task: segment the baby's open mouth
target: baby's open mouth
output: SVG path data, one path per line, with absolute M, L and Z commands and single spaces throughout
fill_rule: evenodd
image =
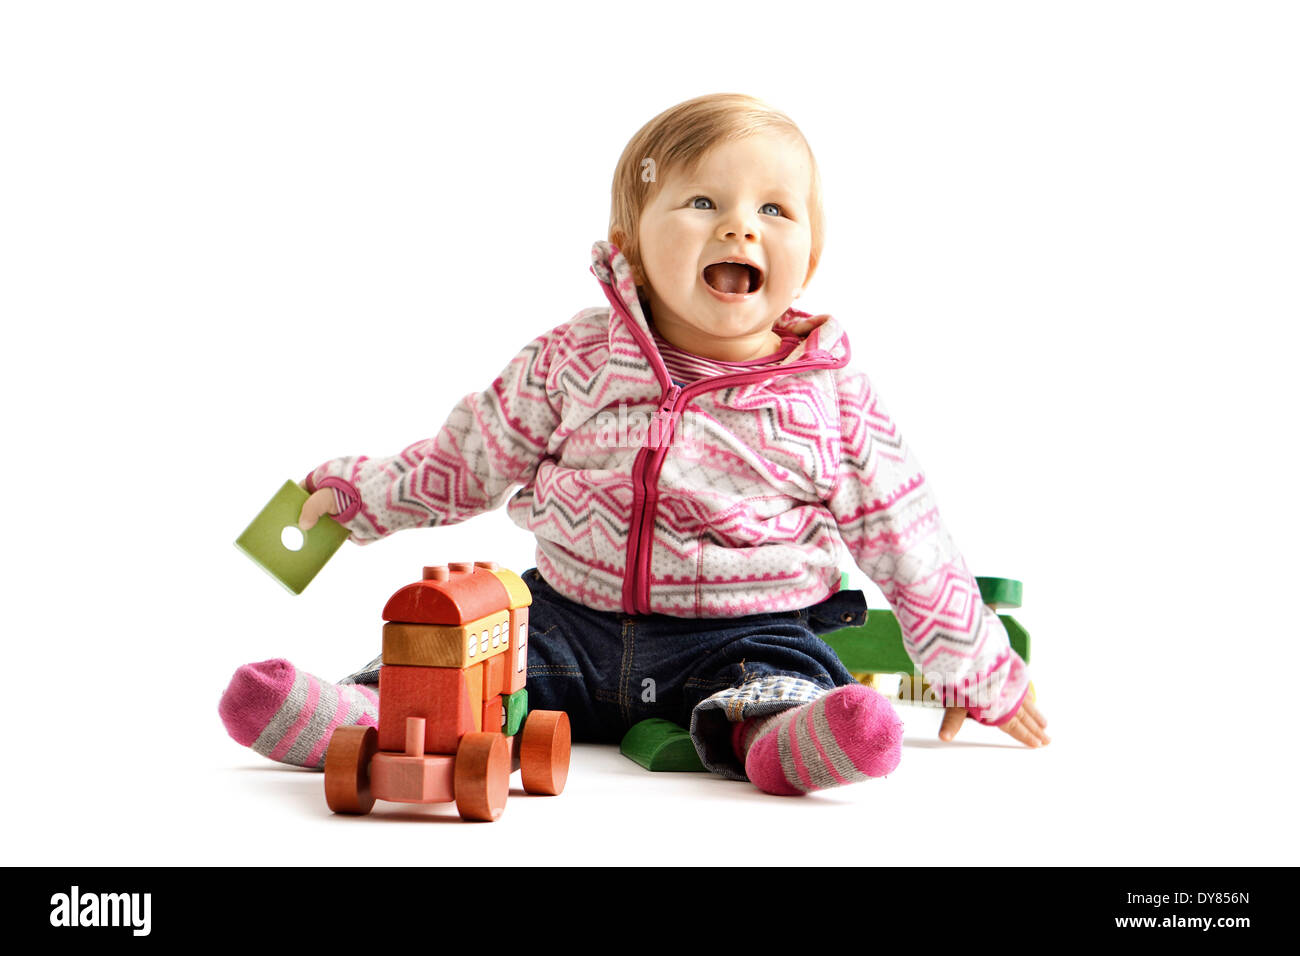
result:
M 744 294 L 757 291 L 761 287 L 763 280 L 762 272 L 753 266 L 735 262 L 720 262 L 706 266 L 703 272 L 703 278 L 708 285 L 719 292 L 730 294 Z

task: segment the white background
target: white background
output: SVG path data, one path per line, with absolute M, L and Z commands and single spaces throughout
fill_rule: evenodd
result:
M 741 847 L 792 847 L 832 862 L 901 863 L 1294 863 L 1295 508 L 1293 432 L 1300 162 L 1296 8 L 1284 3 L 611 3 L 528 5 L 232 3 L 12 3 L 0 8 L 0 302 L 3 319 L 3 626 L 11 707 L 2 806 L 6 863 L 339 863 L 340 848 L 365 847 L 365 861 L 460 863 L 504 847 L 534 862 L 650 863 L 716 860 Z M 230 544 L 280 484 L 339 454 L 389 455 L 434 431 L 460 396 L 487 386 L 523 343 L 604 298 L 588 270 L 590 245 L 606 231 L 610 177 L 623 144 L 655 113 L 695 94 L 748 91 L 799 122 L 821 163 L 829 232 L 823 263 L 800 307 L 835 314 L 924 464 L 973 571 L 1023 579 L 1036 685 L 1054 743 L 1033 753 L 969 721 L 955 744 L 939 745 L 935 712 L 908 708 L 904 762 L 889 778 L 802 800 L 782 800 L 715 778 L 646 774 L 608 747 L 580 747 L 563 797 L 513 800 L 496 826 L 440 826 L 388 804 L 363 821 L 330 817 L 315 774 L 278 768 L 226 738 L 215 704 L 238 664 L 278 656 L 335 679 L 377 652 L 381 603 L 429 563 L 490 557 L 521 570 L 532 565 L 532 540 L 500 513 L 341 551 L 301 598 L 285 593 Z

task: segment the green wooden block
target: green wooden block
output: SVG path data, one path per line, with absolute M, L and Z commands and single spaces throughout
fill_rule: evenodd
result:
M 901 631 L 893 612 L 885 610 L 869 610 L 866 624 L 859 627 L 845 628 L 830 634 L 824 635 L 824 639 L 836 653 L 849 671 L 880 673 L 912 673 L 913 665 L 903 646 Z
M 303 505 L 309 497 L 306 491 L 291 480 L 286 482 L 238 538 L 234 544 L 294 594 L 300 594 L 349 536 L 349 532 L 328 516 L 323 516 L 309 532 L 297 532 L 298 521 Z M 287 549 L 282 539 L 283 530 L 292 527 L 302 538 L 302 547 L 296 550 Z
M 834 651 L 850 672 L 891 673 L 912 673 L 915 668 L 903 645 L 901 630 L 893 613 L 889 611 L 870 610 L 866 624 L 860 627 L 846 628 L 824 636 L 824 640 Z M 1007 630 L 1012 648 L 1028 663 L 1030 644 L 1028 632 L 1010 615 L 998 615 Z
M 1022 584 L 1019 580 L 990 577 L 975 577 L 981 593 L 981 598 L 985 604 L 998 609 L 1014 609 L 1022 606 L 1023 590 Z
M 625 734 L 620 745 L 620 752 L 649 771 L 696 772 L 705 770 L 687 730 L 665 719 L 651 718 L 637 723 Z
M 1009 615 L 999 615 L 999 619 L 1004 625 L 1008 633 L 1011 646 L 1026 664 L 1030 663 L 1030 637 L 1028 633 L 1019 622 Z
M 523 688 L 509 695 L 504 697 L 505 713 L 506 718 L 504 732 L 505 736 L 513 736 L 518 732 L 523 724 L 528 711 L 527 700 L 527 688 Z

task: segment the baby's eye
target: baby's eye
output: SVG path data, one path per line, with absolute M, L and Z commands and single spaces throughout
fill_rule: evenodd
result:
M 706 197 L 699 196 L 692 199 L 692 208 L 701 209 L 708 209 L 713 208 L 713 204 L 711 200 Z M 698 205 L 702 202 L 708 205 Z
M 782 208 L 781 206 L 775 203 L 768 203 L 760 207 L 760 212 L 770 209 L 775 211 L 768 214 L 778 216 L 783 215 Z

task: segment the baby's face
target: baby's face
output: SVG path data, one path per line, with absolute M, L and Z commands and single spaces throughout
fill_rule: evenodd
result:
M 705 155 L 695 170 L 672 170 L 662 177 L 659 191 L 643 210 L 639 231 L 640 251 L 654 323 L 662 335 L 676 346 L 703 356 L 727 360 L 743 360 L 774 352 L 772 324 L 788 309 L 808 277 L 811 243 L 808 203 L 811 189 L 811 166 L 804 146 L 783 136 L 765 132 L 720 145 Z M 742 260 L 750 265 L 717 265 L 728 260 Z

